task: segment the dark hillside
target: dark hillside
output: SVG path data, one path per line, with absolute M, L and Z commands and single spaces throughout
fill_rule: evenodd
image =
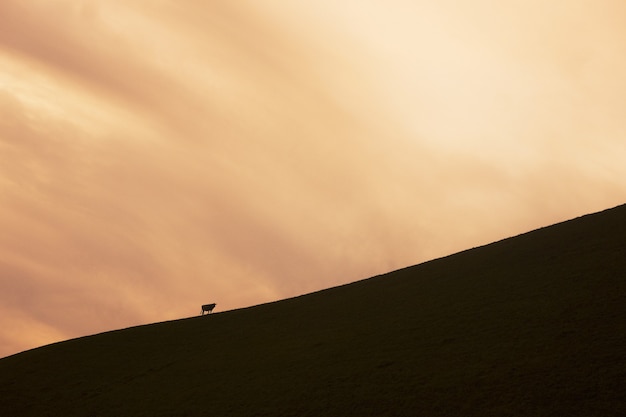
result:
M 626 416 L 626 205 L 381 276 L 287 300 L 229 312 L 121 330 L 73 340 L 28 351 L 0 360 L 0 416 L 482 416 Z

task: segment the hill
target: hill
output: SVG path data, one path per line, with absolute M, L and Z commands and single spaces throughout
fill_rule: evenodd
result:
M 626 206 L 620 206 L 495 243 L 358 282 L 286 300 L 228 312 L 125 329 L 62 342 L 0 359 L 0 416 L 482 416 L 625 416 L 626 408 Z

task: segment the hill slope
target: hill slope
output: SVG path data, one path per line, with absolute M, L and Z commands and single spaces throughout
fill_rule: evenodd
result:
M 365 416 L 626 416 L 626 205 L 380 276 L 288 300 L 224 313 L 126 329 L 63 342 L 0 359 L 0 416 L 11 416 Z

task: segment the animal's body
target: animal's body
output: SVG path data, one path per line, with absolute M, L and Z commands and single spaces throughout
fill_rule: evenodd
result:
M 212 304 L 208 304 L 202 305 L 201 315 L 205 315 L 204 314 L 206 311 L 209 315 L 215 307 L 216 305 L 216 303 L 210 303 Z

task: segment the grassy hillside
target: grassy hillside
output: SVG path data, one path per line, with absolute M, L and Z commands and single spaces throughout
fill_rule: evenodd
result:
M 28 351 L 0 360 L 0 416 L 484 416 L 626 416 L 626 206 L 622 206 L 384 275 L 292 299 L 224 313 L 126 329 L 73 340 Z

